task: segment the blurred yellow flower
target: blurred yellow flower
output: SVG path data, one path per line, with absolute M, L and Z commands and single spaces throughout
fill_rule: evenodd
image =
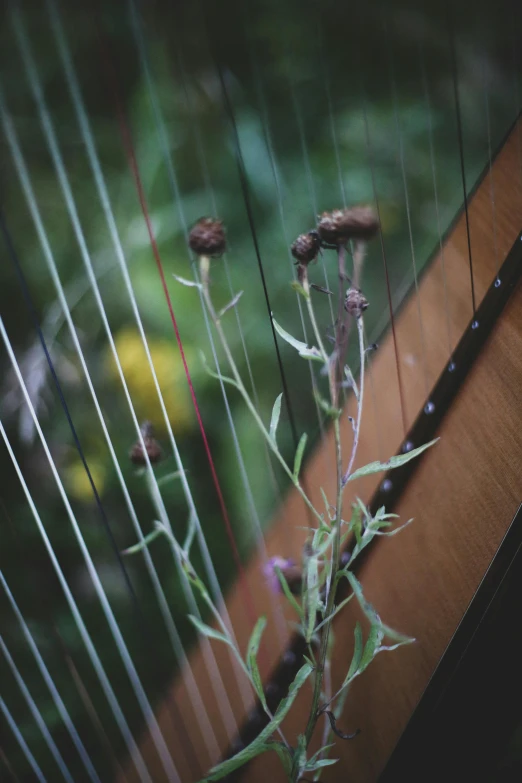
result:
M 157 430 L 165 431 L 165 424 L 154 380 L 140 334 L 137 329 L 131 327 L 122 329 L 116 334 L 115 341 L 116 349 L 137 415 L 140 420 L 150 420 Z M 148 345 L 157 378 L 173 430 L 177 433 L 191 426 L 193 415 L 193 410 L 183 364 L 175 341 L 158 338 L 149 338 Z M 118 370 L 111 351 L 108 348 L 106 356 L 107 373 L 110 378 L 120 383 Z
M 70 495 L 83 502 L 94 502 L 94 494 L 87 473 L 83 464 L 79 458 L 65 468 L 64 476 L 68 489 Z M 87 457 L 87 463 L 94 483 L 100 497 L 103 493 L 106 473 L 104 465 L 100 461 L 95 458 Z

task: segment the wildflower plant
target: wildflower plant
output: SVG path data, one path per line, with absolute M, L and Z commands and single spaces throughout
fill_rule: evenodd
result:
M 427 450 L 434 441 L 383 462 L 376 461 L 354 470 L 360 435 L 365 386 L 365 364 L 364 313 L 369 304 L 359 286 L 367 242 L 377 235 L 380 226 L 372 207 L 358 206 L 322 213 L 315 228 L 297 238 L 290 248 L 297 267 L 297 280 L 291 283 L 304 300 L 314 339 L 312 346 L 296 339 L 273 318 L 276 332 L 295 349 L 303 360 L 317 362 L 328 381 L 328 399 L 317 399 L 333 424 L 336 462 L 336 490 L 333 499 L 322 493 L 326 510 L 316 508 L 305 491 L 300 476 L 307 435 L 302 433 L 291 465 L 286 462 L 276 442 L 283 395 L 276 398 L 269 423 L 262 419 L 243 381 L 221 325 L 226 313 L 239 305 L 240 293 L 223 309 L 216 311 L 211 292 L 210 268 L 226 249 L 226 234 L 221 220 L 203 217 L 192 227 L 188 245 L 199 258 L 199 281 L 188 281 L 176 276 L 178 283 L 198 288 L 225 355 L 229 374 L 221 376 L 207 368 L 211 375 L 237 389 L 270 450 L 312 514 L 314 525 L 308 529 L 300 565 L 282 555 L 271 558 L 264 568 L 269 587 L 282 593 L 297 613 L 300 632 L 307 645 L 307 654 L 287 693 L 273 714 L 269 711 L 257 663 L 257 655 L 267 620 L 261 616 L 254 626 L 245 655 L 241 651 L 190 560 L 191 530 L 182 546 L 175 538 L 158 505 L 160 520 L 142 543 L 127 550 L 128 554 L 137 552 L 158 536 L 166 535 L 196 595 L 207 607 L 216 624 L 212 627 L 193 617 L 189 618 L 200 633 L 229 645 L 268 717 L 268 723 L 253 742 L 211 770 L 204 780 L 217 781 L 269 749 L 278 753 L 289 781 L 318 780 L 324 767 L 334 764 L 332 736 L 352 740 L 358 732 L 346 734 L 336 726 L 352 681 L 363 673 L 377 654 L 415 641 L 385 625 L 376 610 L 365 599 L 362 587 L 351 569 L 358 556 L 375 536 L 393 536 L 413 520 L 392 529 L 396 516 L 380 508 L 375 514 L 358 498 L 347 511 L 342 501 L 347 484 L 361 477 L 399 467 Z M 334 693 L 325 694 L 324 678 L 332 663 L 332 620 L 354 597 L 371 625 L 366 640 L 359 622 L 354 627 L 354 653 L 340 688 Z M 321 288 L 310 283 L 309 269 L 320 253 L 332 250 L 337 254 L 337 314 L 333 347 L 330 353 L 315 315 L 312 292 Z M 311 677 L 313 686 L 307 723 L 294 748 L 288 743 L 280 727 L 301 688 Z M 352 390 L 357 404 L 350 454 L 343 454 L 340 427 L 346 390 Z M 144 425 L 143 442 L 134 446 L 130 457 L 135 464 L 145 463 L 144 446 L 152 464 L 160 453 L 149 425 Z M 358 384 L 345 362 L 349 337 L 353 329 L 359 345 L 360 375 Z M 311 756 L 308 750 L 319 720 L 325 720 L 321 748 Z M 347 598 L 337 603 L 338 587 L 346 579 L 351 590 Z M 350 555 L 341 551 L 349 540 L 354 542 Z M 347 270 L 347 257 L 351 258 L 350 276 Z M 153 483 L 149 487 L 155 501 Z

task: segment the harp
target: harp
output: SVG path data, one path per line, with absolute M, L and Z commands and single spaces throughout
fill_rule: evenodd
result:
M 277 393 L 284 391 L 283 448 L 292 451 L 302 430 L 311 436 L 303 472 L 314 504 L 333 491 L 333 436 L 313 398 L 310 369 L 292 358 L 271 327 L 270 310 L 301 335 L 299 299 L 292 299 L 289 245 L 296 234 L 313 227 L 320 210 L 366 200 L 379 210 L 382 233 L 369 249 L 362 285 L 371 303 L 366 321 L 369 362 L 366 404 L 356 465 L 386 459 L 439 435 L 438 447 L 394 473 L 362 478 L 355 493 L 365 502 L 416 520 L 396 537 L 378 539 L 355 568 L 366 595 L 388 624 L 415 637 L 417 644 L 378 657 L 353 685 L 338 725 L 361 735 L 335 746 L 338 763 L 323 778 L 365 781 L 419 774 L 411 765 L 412 748 L 432 750 L 427 738 L 444 736 L 431 705 L 448 686 L 443 674 L 471 639 L 486 605 L 480 580 L 494 593 L 518 547 L 521 462 L 521 413 L 522 128 L 520 122 L 520 12 L 511 2 L 475 9 L 473 20 L 456 9 L 373 4 L 366 10 L 287 3 L 286 8 L 225 6 L 129 2 L 90 9 L 50 1 L 36 8 L 25 2 L 7 4 L 4 15 L 0 107 L 2 126 L 2 471 L 0 769 L 7 780 L 201 781 L 210 767 L 253 741 L 265 727 L 263 713 L 223 644 L 197 639 L 185 616 L 202 611 L 186 587 L 167 545 L 153 542 L 132 559 L 121 552 L 150 535 L 156 510 L 128 455 L 144 418 L 153 418 L 164 455 L 152 489 L 179 536 L 194 536 L 196 559 L 243 650 L 259 613 L 269 618 L 258 663 L 269 707 L 276 710 L 302 661 L 303 647 L 262 571 L 269 557 L 301 558 L 307 518 L 301 497 L 285 485 L 232 393 L 197 369 L 199 347 L 217 364 L 223 361 L 202 308 L 175 285 L 170 273 L 190 276 L 186 226 L 205 212 L 227 219 L 231 250 L 213 281 L 219 293 L 245 291 L 228 328 L 260 413 L 266 421 Z M 357 608 L 350 602 L 334 622 L 335 646 L 329 686 L 335 693 L 352 652 Z M 265 753 L 229 777 L 233 780 L 284 780 L 276 753 Z M 305 686 L 284 723 L 287 736 L 298 735 L 311 695 Z M 328 290 L 336 274 L 324 257 L 313 271 L 316 284 Z M 355 398 L 348 397 L 342 420 L 342 441 L 351 443 Z M 318 292 L 321 329 L 332 323 L 329 296 Z

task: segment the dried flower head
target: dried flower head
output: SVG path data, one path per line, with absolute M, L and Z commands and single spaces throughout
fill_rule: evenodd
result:
M 299 235 L 290 248 L 293 256 L 298 264 L 306 265 L 317 258 L 320 247 L 320 240 L 317 232 L 314 230 L 307 233 Z
M 369 303 L 361 291 L 355 288 L 349 288 L 347 291 L 344 303 L 344 308 L 348 313 L 358 319 L 367 308 Z
M 349 208 L 339 209 L 330 212 L 324 212 L 320 217 L 317 229 L 321 240 L 327 244 L 341 246 L 346 244 L 350 239 L 359 240 L 368 240 L 375 236 L 379 228 L 379 223 L 373 208 L 369 206 L 357 206 Z
M 226 251 L 226 239 L 225 232 L 222 221 L 214 218 L 204 217 L 198 220 L 191 229 L 189 236 L 189 246 L 197 255 L 202 256 L 219 257 Z
M 152 465 L 156 464 L 162 459 L 162 451 L 160 446 L 154 437 L 154 430 L 152 424 L 146 420 L 140 428 L 143 439 L 149 460 Z M 138 439 L 131 449 L 129 455 L 131 461 L 134 465 L 141 466 L 146 465 L 146 460 L 144 450 L 140 441 Z
M 275 568 L 278 568 L 286 580 L 292 594 L 297 595 L 301 593 L 301 580 L 302 576 L 301 569 L 297 566 L 293 560 L 278 556 L 269 559 L 263 570 L 269 584 L 271 590 L 275 593 L 282 592 L 281 585 Z

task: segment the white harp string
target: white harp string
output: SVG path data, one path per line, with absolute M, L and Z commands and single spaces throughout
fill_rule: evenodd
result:
M 139 749 L 129 728 L 121 708 L 90 636 L 56 556 L 20 467 L 17 460 L 3 425 L 0 420 L 0 431 L 12 462 L 43 541 L 86 649 L 90 659 L 101 685 L 142 783 L 153 783 Z M 0 331 L 12 364 L 19 381 L 26 403 L 29 408 L 53 473 L 57 472 L 52 457 L 43 436 L 39 422 L 29 397 L 2 320 L 0 317 Z
M 46 111 L 35 71 L 31 69 L 32 83 L 45 132 L 85 266 L 123 387 L 137 435 L 140 440 L 147 463 L 147 468 L 163 513 L 163 522 L 170 526 L 154 472 L 150 464 L 137 417 L 133 406 L 101 298 L 67 178 L 50 119 Z M 49 270 L 58 293 L 75 348 L 81 361 L 82 367 L 127 504 L 133 525 L 139 541 L 143 542 L 143 535 L 120 468 L 88 370 L 59 277 L 54 259 L 36 204 L 27 173 L 19 149 L 15 148 L 13 153 L 32 215 L 37 229 Z M 170 640 L 181 665 L 186 662 L 186 657 L 165 596 L 152 563 L 150 553 L 144 548 L 145 561 L 154 586 L 163 618 L 166 623 Z M 224 714 L 224 722 L 232 736 L 236 729 L 236 725 L 211 647 L 207 642 L 203 647 L 206 662 L 212 675 L 211 679 Z M 190 667 L 183 665 L 182 674 L 186 680 L 187 690 L 196 714 L 201 715 L 201 728 L 209 728 L 209 722 Z M 176 567 L 186 599 L 192 613 L 200 619 L 198 607 L 178 556 L 173 552 Z M 91 167 L 102 177 L 97 156 L 92 157 L 93 147 L 92 137 L 85 139 Z M 104 184 L 102 200 L 110 228 L 117 231 Z M 213 754 L 218 746 L 211 728 L 208 738 Z M 118 238 L 118 260 L 126 265 Z M 142 337 L 149 360 L 152 365 L 147 342 L 143 332 Z M 57 17 L 50 6 L 51 21 L 57 21 Z M 178 468 L 183 479 L 185 472 L 180 462 Z M 10 137 L 16 142 L 14 130 Z M 56 39 L 65 44 L 64 37 Z M 125 266 L 126 283 L 129 277 Z M 100 190 L 100 179 L 95 179 Z M 67 53 L 66 48 L 61 50 L 62 55 Z
M 3 574 L 0 569 L 0 582 L 6 594 L 13 611 L 16 616 L 25 639 L 29 647 L 61 718 L 78 752 L 90 780 L 96 783 L 101 783 L 87 751 L 62 699 L 25 620 L 18 606 Z
M 3 699 L 0 694 L 0 710 L 4 716 L 16 740 L 39 782 L 40 783 L 47 783 L 46 779 L 41 770 L 20 731 L 17 726 L 15 721 L 12 716 Z
M 189 231 L 172 156 L 169 147 L 167 132 L 151 74 L 141 28 L 133 0 L 129 0 L 131 19 L 137 45 L 157 128 L 159 139 L 173 192 L 173 196 L 187 249 Z M 219 377 L 219 381 L 240 474 L 252 521 L 257 545 L 264 563 L 269 562 L 261 523 L 256 506 L 228 398 L 224 383 L 209 319 L 201 291 L 198 287 L 198 294 L 215 367 Z M 270 601 L 279 639 L 282 645 L 287 640 L 286 624 L 281 604 L 276 595 L 270 590 Z M 198 273 L 195 265 L 191 264 L 194 277 L 198 281 Z M 245 700 L 245 706 L 248 706 L 248 696 Z M 232 289 L 231 294 L 236 295 Z M 239 327 L 242 335 L 240 322 Z
M 17 684 L 33 718 L 43 736 L 46 745 L 54 759 L 64 779 L 70 783 L 74 783 L 73 778 L 52 736 L 40 711 L 15 663 L 1 635 L 0 636 L 0 648 L 9 667 L 12 675 Z
M 435 209 L 440 261 L 444 295 L 444 306 L 448 344 L 448 356 L 451 356 L 453 347 L 451 328 L 451 321 L 449 311 L 449 302 L 447 280 L 445 262 L 445 250 L 442 233 L 437 178 L 437 165 L 434 140 L 433 128 L 432 109 L 429 82 L 424 51 L 421 43 L 419 46 L 419 55 L 421 75 L 425 100 L 427 118 L 429 146 Z

